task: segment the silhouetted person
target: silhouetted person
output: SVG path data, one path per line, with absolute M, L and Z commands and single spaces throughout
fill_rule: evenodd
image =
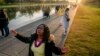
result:
M 9 30 L 8 25 L 9 21 L 8 23 L 8 18 L 7 14 L 4 9 L 0 9 L 0 29 L 3 37 L 4 35 L 6 38 L 9 34 Z

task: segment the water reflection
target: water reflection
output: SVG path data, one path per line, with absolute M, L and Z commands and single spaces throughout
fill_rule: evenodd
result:
M 17 7 L 15 8 L 7 8 L 9 18 L 10 18 L 9 28 L 12 29 L 16 29 L 28 24 L 32 22 L 36 21 L 40 19 L 42 19 L 43 15 L 46 10 L 42 10 L 46 8 L 45 6 L 45 8 L 43 7 L 44 8 L 38 7 Z M 50 8 L 49 13 L 51 15 L 55 13 L 55 8 L 53 7 L 47 7 Z
M 31 6 L 27 7 L 23 7 L 19 6 L 21 7 L 16 7 L 6 8 L 7 10 L 8 15 L 10 19 L 10 20 L 16 17 L 16 14 L 18 11 L 23 15 L 27 13 L 31 15 L 33 13 L 35 12 L 33 11 L 38 11 L 42 8 L 40 6 L 34 7 Z

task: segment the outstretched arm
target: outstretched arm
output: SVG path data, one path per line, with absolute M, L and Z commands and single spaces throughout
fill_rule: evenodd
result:
M 61 48 L 54 46 L 56 45 L 52 42 L 54 41 L 51 42 L 53 54 L 54 52 L 56 55 L 60 55 L 64 54 L 68 51 L 66 47 Z
M 15 37 L 21 41 L 25 43 L 30 43 L 31 39 L 31 37 L 25 37 L 19 34 L 14 30 L 11 30 L 11 34 Z

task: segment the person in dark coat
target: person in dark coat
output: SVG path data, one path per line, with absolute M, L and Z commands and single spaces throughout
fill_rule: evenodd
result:
M 60 48 L 56 47 L 54 41 L 53 42 L 50 38 L 50 32 L 48 27 L 44 24 L 40 24 L 37 28 L 35 33 L 33 34 L 29 37 L 25 37 L 21 35 L 14 30 L 11 30 L 11 34 L 21 41 L 25 43 L 28 43 L 29 45 L 29 55 L 27 56 L 52 56 L 52 52 L 58 55 L 61 55 L 67 52 L 67 48 L 66 47 Z
M 0 9 L 0 29 L 3 37 L 4 35 L 5 37 L 9 35 L 9 31 L 8 24 L 9 23 L 7 14 L 4 9 Z
M 56 6 L 55 8 L 56 10 L 56 14 L 59 10 L 60 6 Z
M 50 8 L 48 7 L 44 8 L 43 9 L 43 16 L 47 16 L 45 17 L 50 18 Z

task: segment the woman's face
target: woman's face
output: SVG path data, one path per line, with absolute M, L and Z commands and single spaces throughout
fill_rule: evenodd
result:
M 38 35 L 43 35 L 44 31 L 44 26 L 42 25 L 40 25 L 38 26 L 36 31 Z

